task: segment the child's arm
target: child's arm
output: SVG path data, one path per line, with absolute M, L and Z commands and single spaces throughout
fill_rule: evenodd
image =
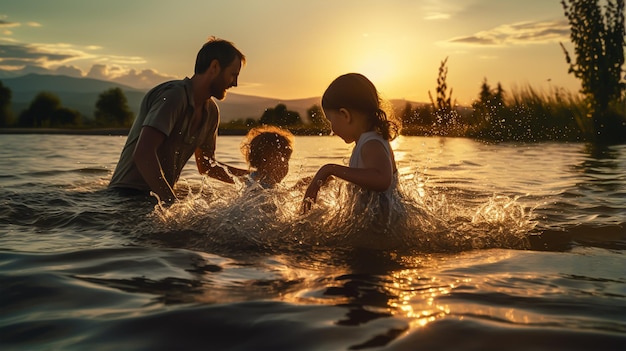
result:
M 304 200 L 304 211 L 309 210 L 311 202 L 316 202 L 317 195 L 321 187 L 331 175 L 358 185 L 365 189 L 375 191 L 384 191 L 388 189 L 392 182 L 393 178 L 393 168 L 386 151 L 382 144 L 377 141 L 370 141 L 363 145 L 361 153 L 364 164 L 364 168 L 354 168 L 333 164 L 327 164 L 321 167 L 315 175 L 305 193 Z

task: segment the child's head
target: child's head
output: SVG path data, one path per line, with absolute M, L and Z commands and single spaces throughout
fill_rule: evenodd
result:
M 293 150 L 294 137 L 289 131 L 275 126 L 266 125 L 254 128 L 249 131 L 241 145 L 241 150 L 249 166 L 256 169 L 257 173 L 258 179 L 266 184 L 273 185 L 278 183 L 284 179 L 288 172 L 288 163 Z
M 322 107 L 325 112 L 331 110 L 338 110 L 344 108 L 351 111 L 357 111 L 361 113 L 365 116 L 372 127 L 387 140 L 392 140 L 398 135 L 399 127 L 397 123 L 389 119 L 386 112 L 381 107 L 381 100 L 377 90 L 373 83 L 362 74 L 354 73 L 349 73 L 340 76 L 331 83 L 324 93 L 322 99 Z

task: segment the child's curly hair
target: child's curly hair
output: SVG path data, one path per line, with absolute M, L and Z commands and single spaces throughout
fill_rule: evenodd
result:
M 249 165 L 252 167 L 258 168 L 263 163 L 271 159 L 283 159 L 283 161 L 288 161 L 293 151 L 294 135 L 289 131 L 273 125 L 263 125 L 263 126 L 252 128 L 247 134 L 240 147 L 242 153 Z

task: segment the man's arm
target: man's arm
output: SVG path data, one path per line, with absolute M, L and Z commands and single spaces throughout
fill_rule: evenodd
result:
M 141 131 L 133 155 L 133 159 L 140 173 L 152 191 L 158 195 L 161 201 L 170 202 L 174 201 L 176 197 L 172 188 L 165 178 L 158 156 L 157 151 L 160 145 L 164 142 L 166 135 L 155 128 L 148 126 L 144 126 Z
M 249 171 L 231 166 L 218 162 L 214 158 L 214 154 L 205 149 L 197 148 L 195 154 L 196 161 L 200 174 L 205 174 L 212 178 L 214 178 L 229 183 L 234 183 L 233 176 L 238 177 L 242 177 L 248 175 Z

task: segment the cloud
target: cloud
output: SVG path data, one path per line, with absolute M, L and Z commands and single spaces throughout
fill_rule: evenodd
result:
M 86 75 L 86 77 L 96 79 L 107 79 L 108 73 L 108 69 L 106 65 L 102 64 L 94 64 L 91 68 Z
M 0 78 L 10 78 L 17 77 L 28 74 L 32 73 L 41 74 L 50 74 L 50 71 L 48 69 L 38 66 L 30 66 L 32 65 L 21 66 L 18 68 L 12 67 L 8 67 L 11 69 L 8 69 L 0 63 Z
M 425 15 L 423 17 L 424 20 L 434 21 L 437 20 L 449 20 L 465 6 L 467 6 L 468 0 L 463 0 L 463 5 L 459 4 L 452 4 L 445 1 L 437 0 L 422 0 L 421 5 L 422 11 Z
M 100 55 L 96 60 L 100 62 L 105 62 L 110 63 L 116 65 L 134 65 L 145 64 L 146 60 L 142 57 L 134 56 L 126 56 L 104 55 Z
M 11 62 L 15 65 L 22 65 L 37 64 L 45 67 L 47 63 L 60 63 L 77 57 L 75 54 L 58 52 L 51 52 L 43 50 L 33 45 L 15 44 L 6 43 L 8 44 L 0 44 L 0 66 L 6 62 Z
M 160 73 L 156 70 L 138 67 L 145 65 L 146 61 L 143 57 L 133 56 L 108 55 L 100 53 L 103 47 L 96 45 L 81 46 L 65 43 L 22 43 L 10 36 L 0 37 L 0 77 L 13 77 L 30 73 L 47 74 L 58 74 L 76 77 L 86 77 L 117 82 L 138 88 L 148 88 L 166 80 L 174 79 L 174 77 Z M 14 27 L 19 27 L 20 23 L 9 22 L 0 16 L 0 33 Z M 26 25 L 39 28 L 39 23 L 29 21 Z M 84 74 L 85 67 L 89 67 Z
M 174 79 L 175 77 L 160 73 L 153 69 L 137 68 L 146 64 L 144 57 L 134 56 L 107 55 L 101 53 L 103 48 L 98 45 L 91 45 L 81 46 L 65 43 L 23 43 L 13 37 L 12 28 L 23 26 L 38 28 L 43 26 L 39 23 L 32 21 L 22 23 L 8 21 L 6 16 L 0 15 L 0 34 L 4 34 L 4 37 L 0 36 L 0 77 L 14 77 L 31 73 L 65 75 L 75 77 L 86 77 L 103 80 L 113 81 L 138 88 L 148 88 L 166 80 Z M 88 69 L 85 74 L 83 69 Z
M 10 22 L 0 19 L 0 32 L 4 35 L 10 36 L 13 35 L 13 31 L 10 28 L 20 27 L 20 23 Z
M 0 20 L 0 28 L 11 28 L 20 26 L 20 23 L 15 22 L 11 22 L 1 19 Z
M 11 36 L 15 33 L 9 28 L 13 28 L 20 27 L 23 23 L 7 21 L 5 16 L 0 15 L 0 33 L 7 36 Z M 31 21 L 30 22 L 26 22 L 25 25 L 31 27 L 39 27 L 43 26 L 40 23 Z
M 86 75 L 86 77 L 96 79 L 113 81 L 122 84 L 143 89 L 152 87 L 159 83 L 177 78 L 175 77 L 159 73 L 159 72 L 153 69 L 146 69 L 140 70 L 132 69 L 128 69 L 122 66 L 116 65 L 94 64 Z
M 138 88 L 150 88 L 154 86 L 159 83 L 169 80 L 176 79 L 176 77 L 171 76 L 162 74 L 152 69 L 146 69 L 139 71 L 132 69 L 128 71 L 128 72 L 113 79 L 115 81 L 127 85 Z
M 83 73 L 78 67 L 74 66 L 67 66 L 63 65 L 65 66 L 60 66 L 55 69 L 54 73 L 61 75 L 63 75 L 73 77 L 82 77 Z
M 447 41 L 449 43 L 482 46 L 502 46 L 526 44 L 539 44 L 551 42 L 566 41 L 569 39 L 570 30 L 568 22 L 565 19 L 552 21 L 519 22 L 512 24 L 502 25 L 486 31 L 482 31 L 469 36 L 454 38 Z
M 429 13 L 423 18 L 426 20 L 446 20 L 451 18 L 451 14 L 447 13 L 444 13 L 436 12 L 434 13 Z
M 88 75 L 100 78 L 114 78 L 126 74 L 135 66 L 141 65 L 147 63 L 144 58 L 136 56 L 127 56 L 105 55 L 96 53 L 102 48 L 94 45 L 82 47 L 65 43 L 41 44 L 29 44 L 21 43 L 9 38 L 0 38 L 0 68 L 7 70 L 9 69 L 18 70 L 27 66 L 37 66 L 48 69 L 53 70 L 67 65 L 71 62 L 96 62 L 89 71 Z
M 18 68 L 8 69 L 0 61 L 0 78 L 6 78 L 17 77 L 31 73 L 55 75 L 64 75 L 77 78 L 89 78 L 115 82 L 139 89 L 149 89 L 164 81 L 181 78 L 160 73 L 153 69 L 144 69 L 142 70 L 128 69 L 118 66 L 110 66 L 102 64 L 94 64 L 85 75 L 79 67 L 68 65 L 64 65 L 51 69 L 35 65 L 23 65 Z

